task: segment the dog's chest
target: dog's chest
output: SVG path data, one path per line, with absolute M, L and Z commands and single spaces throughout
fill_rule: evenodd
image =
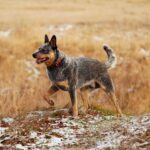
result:
M 64 73 L 61 68 L 58 68 L 54 69 L 49 69 L 51 70 L 47 69 L 47 73 L 49 78 L 52 82 L 57 82 L 61 81 L 66 80 L 66 77 Z
M 68 91 L 69 87 L 67 77 L 65 73 L 66 72 L 59 69 L 55 69 L 53 70 L 47 70 L 48 76 L 49 78 L 53 83 L 55 85 L 60 89 L 66 91 Z

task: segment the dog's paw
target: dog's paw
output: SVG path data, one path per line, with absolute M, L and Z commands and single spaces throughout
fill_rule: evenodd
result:
M 71 106 L 68 111 L 68 113 L 72 115 L 73 111 Z
M 76 110 L 71 107 L 71 109 L 70 107 L 68 111 L 70 115 L 71 114 L 73 117 L 77 117 L 78 115 L 78 110 Z
M 120 115 L 120 113 L 116 115 L 118 116 L 116 117 L 125 117 L 125 115 L 121 113 Z

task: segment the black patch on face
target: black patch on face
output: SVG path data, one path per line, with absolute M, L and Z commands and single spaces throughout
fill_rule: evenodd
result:
M 52 51 L 54 52 L 55 56 L 55 62 L 57 60 L 59 56 L 59 52 L 57 48 L 56 37 L 57 36 L 53 35 L 50 41 L 47 35 L 45 35 L 44 39 L 44 43 L 39 49 L 38 47 L 38 51 L 32 54 L 33 58 L 37 58 L 39 56 L 37 55 L 43 54 L 47 55 L 48 54 Z
M 50 45 L 48 44 L 50 43 L 47 43 L 45 44 L 41 47 L 38 49 L 38 53 L 39 52 L 43 54 L 48 54 L 52 49 Z

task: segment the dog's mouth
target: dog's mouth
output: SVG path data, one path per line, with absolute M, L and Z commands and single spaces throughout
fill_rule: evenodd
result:
M 49 58 L 50 57 L 46 57 L 42 58 L 37 58 L 36 61 L 37 64 L 40 64 L 47 61 Z

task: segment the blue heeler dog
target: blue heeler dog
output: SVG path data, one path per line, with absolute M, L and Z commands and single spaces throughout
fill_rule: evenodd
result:
M 112 68 L 116 63 L 116 57 L 112 50 L 109 46 L 105 45 L 103 47 L 106 52 L 108 56 L 108 60 L 105 64 L 95 59 L 84 57 L 72 58 L 65 55 L 61 52 L 59 50 L 57 46 L 56 40 L 56 36 L 54 34 L 51 39 L 50 41 L 47 35 L 45 35 L 45 40 L 43 45 L 34 53 L 32 55 L 36 60 L 37 64 L 45 63 L 47 70 L 48 76 L 52 83 L 52 85 L 49 89 L 48 92 L 49 96 L 44 98 L 48 101 L 48 97 L 52 95 L 61 89 L 61 90 L 68 91 L 70 95 L 72 107 L 68 110 L 73 116 L 77 116 L 78 114 L 77 98 L 76 93 L 76 89 L 80 89 L 83 100 L 84 105 L 87 111 L 89 104 L 88 99 L 83 98 L 84 95 L 82 93 L 86 90 L 90 88 L 96 89 L 97 88 L 101 88 L 105 90 L 105 91 L 113 102 L 116 108 L 117 112 L 121 115 L 122 115 L 122 113 L 117 101 L 114 91 L 114 88 L 112 80 L 109 74 L 108 73 L 108 69 Z

